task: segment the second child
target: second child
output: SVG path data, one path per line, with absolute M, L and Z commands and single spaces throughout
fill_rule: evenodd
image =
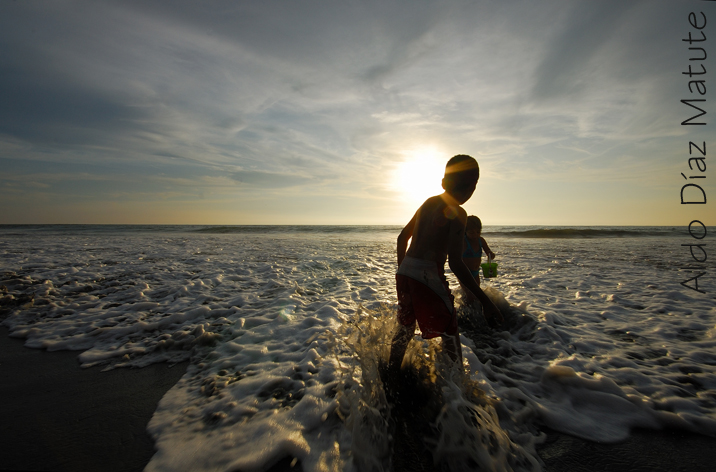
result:
M 476 216 L 472 215 L 467 217 L 464 246 L 463 259 L 479 286 L 480 282 L 480 271 L 483 251 L 488 256 L 488 260 L 495 259 L 495 254 L 489 247 L 485 239 L 481 236 L 482 226 L 481 220 Z

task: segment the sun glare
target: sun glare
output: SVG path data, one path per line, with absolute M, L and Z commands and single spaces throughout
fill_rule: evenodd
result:
M 395 171 L 393 182 L 396 190 L 403 194 L 410 203 L 417 204 L 421 203 L 428 197 L 442 193 L 441 181 L 444 173 L 445 160 L 443 154 L 433 149 L 422 149 L 404 152 L 405 160 L 398 165 Z

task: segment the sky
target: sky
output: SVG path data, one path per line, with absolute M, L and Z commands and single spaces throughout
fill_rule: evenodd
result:
M 454 154 L 470 154 L 478 160 L 482 172 L 475 195 L 463 206 L 487 225 L 686 225 L 695 218 L 713 226 L 710 204 L 680 204 L 680 191 L 689 176 L 689 141 L 700 143 L 713 140 L 716 91 L 690 92 L 686 69 L 704 65 L 706 87 L 714 74 L 716 3 L 700 1 L 318 1 L 1 1 L 0 7 L 0 224 L 46 223 L 123 224 L 405 224 L 425 198 L 440 193 L 445 162 Z M 692 46 L 681 39 L 701 34 L 689 24 L 689 12 L 707 15 L 706 41 Z M 697 112 L 679 101 L 706 98 L 705 126 L 680 125 Z M 713 172 L 708 168 L 697 182 L 709 197 L 716 198 Z M 701 45 L 711 55 L 705 60 L 689 60 L 701 53 L 687 48 Z

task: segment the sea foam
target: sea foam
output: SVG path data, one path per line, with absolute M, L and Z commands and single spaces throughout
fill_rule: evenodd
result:
M 0 238 L 3 325 L 33 348 L 78 350 L 82 366 L 100 365 L 107 369 L 192 360 L 186 374 L 163 398 L 149 426 L 158 450 L 147 470 L 264 470 L 283 460 L 300 462 L 305 470 L 386 470 L 396 466 L 396 412 L 387 398 L 380 374 L 394 326 L 395 228 L 254 229 L 246 230 L 194 231 L 183 227 L 172 231 L 70 228 L 38 231 L 14 228 Z M 477 464 L 497 470 L 537 470 L 540 464 L 534 448 L 543 438 L 543 425 L 590 440 L 615 441 L 625 438 L 633 427 L 674 427 L 716 435 L 716 310 L 713 296 L 696 293 L 680 285 L 678 238 L 668 231 L 650 231 L 647 237 L 637 237 L 639 230 L 556 238 L 514 236 L 512 227 L 485 236 L 501 262 L 499 277 L 483 281 L 486 291 L 507 316 L 504 330 L 487 329 L 477 307 L 464 303 L 453 275 L 447 274 L 457 296 L 466 376 L 454 376 L 440 354 L 439 343 L 415 337 L 407 356 L 410 378 L 429 406 L 423 441 L 431 459 L 457 469 Z M 714 283 L 706 278 L 700 288 L 713 295 Z

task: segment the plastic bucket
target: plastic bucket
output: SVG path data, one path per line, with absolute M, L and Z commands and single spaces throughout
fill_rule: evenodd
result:
M 497 276 L 497 268 L 498 264 L 493 262 L 489 262 L 487 263 L 482 263 L 481 266 L 484 278 L 492 278 Z

